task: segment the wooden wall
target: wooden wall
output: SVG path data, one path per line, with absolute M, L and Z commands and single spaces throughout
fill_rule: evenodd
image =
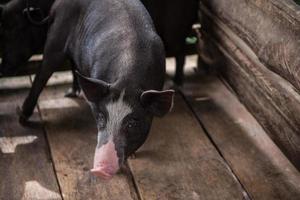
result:
M 300 170 L 300 6 L 291 0 L 281 1 L 271 0 L 203 0 L 200 6 L 202 29 L 202 38 L 204 42 L 200 44 L 200 56 L 205 61 L 210 60 L 214 62 L 205 63 L 216 68 L 226 80 L 249 110 L 256 118 L 270 136 L 295 166 Z

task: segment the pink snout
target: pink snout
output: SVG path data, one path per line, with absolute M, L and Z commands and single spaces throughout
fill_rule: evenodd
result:
M 102 178 L 106 180 L 110 180 L 112 178 L 114 174 L 116 174 L 119 169 L 118 158 L 114 143 L 110 140 L 104 145 L 99 148 L 96 149 L 94 160 L 94 165 L 92 170 L 91 168 L 91 172 L 96 176 Z

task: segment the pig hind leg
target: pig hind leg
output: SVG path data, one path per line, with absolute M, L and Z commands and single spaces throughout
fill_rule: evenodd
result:
M 79 83 L 77 77 L 75 73 L 75 70 L 73 66 L 72 68 L 72 72 L 73 80 L 72 87 L 68 89 L 69 90 L 65 93 L 65 97 L 72 98 L 78 97 L 80 93 L 81 89 L 79 85 Z

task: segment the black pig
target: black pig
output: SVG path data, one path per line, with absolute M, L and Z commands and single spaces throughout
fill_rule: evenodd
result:
M 20 66 L 24 65 L 31 56 L 36 53 L 41 52 L 44 46 L 46 38 L 47 30 L 47 23 L 42 24 L 38 25 L 32 23 L 28 18 L 28 13 L 34 19 L 39 20 L 43 20 L 40 18 L 46 17 L 50 8 L 54 1 L 55 0 L 49 0 L 45 1 L 41 0 L 29 4 L 27 0 L 11 0 L 11 1 L 0 7 L 1 36 L 2 56 L 2 63 L 0 69 L 0 74 L 5 75 L 14 75 L 17 71 Z
M 45 45 L 48 28 L 48 18 L 49 12 L 54 0 L 6 0 L 10 2 L 0 6 L 1 37 L 2 63 L 0 67 L 0 76 L 10 76 L 16 74 L 21 66 L 25 65 L 30 57 L 35 54 L 42 53 Z M 77 96 L 80 90 L 75 75 L 72 88 L 66 93 L 66 96 L 71 97 Z M 6 2 L 5 0 L 0 3 Z
M 153 20 L 158 33 L 161 37 L 163 41 L 165 48 L 167 56 L 175 56 L 176 62 L 176 71 L 174 79 L 175 83 L 181 85 L 183 81 L 183 72 L 185 61 L 185 40 L 191 32 L 192 26 L 197 20 L 198 4 L 199 0 L 141 0 L 149 12 Z
M 151 18 L 139 0 L 64 0 L 55 2 L 51 9 L 49 21 L 50 25 L 44 52 L 44 58 L 42 66 L 35 79 L 29 94 L 20 111 L 20 121 L 24 123 L 31 115 L 41 92 L 56 67 L 62 64 L 65 59 L 70 59 L 78 71 L 79 82 L 94 115 L 98 129 L 98 143 L 95 154 L 93 173 L 108 180 L 116 173 L 127 157 L 133 153 L 143 144 L 147 137 L 151 124 L 153 116 L 163 116 L 171 109 L 173 100 L 174 90 L 161 91 L 163 86 L 165 71 L 165 57 L 162 41 L 155 31 Z

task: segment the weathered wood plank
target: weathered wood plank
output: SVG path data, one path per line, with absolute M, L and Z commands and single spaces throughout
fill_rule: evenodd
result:
M 22 76 L 27 75 L 36 74 L 37 71 L 40 66 L 41 66 L 43 57 L 42 55 L 33 55 L 30 59 L 24 66 L 20 66 L 17 72 L 18 73 L 14 75 L 10 75 L 13 77 L 14 76 Z M 64 71 L 69 70 L 71 69 L 69 61 L 65 61 L 63 65 L 61 66 L 57 66 L 56 72 L 57 71 Z M 0 62 L 1 64 L 2 60 L 0 57 Z
M 175 101 L 174 108 L 172 112 L 162 119 L 155 119 L 152 128 L 149 139 L 136 154 L 136 158 L 128 161 L 141 197 L 146 200 L 159 199 L 183 199 L 187 200 L 196 199 L 203 199 L 207 200 L 218 199 L 223 200 L 244 199 L 248 199 L 247 195 L 243 190 L 223 159 L 218 153 L 203 131 L 192 113 L 186 105 L 181 96 L 176 96 Z
M 218 0 L 204 0 L 203 3 L 218 17 L 246 42 L 254 51 L 260 60 L 271 70 L 279 74 L 294 85 L 297 89 L 298 93 L 300 93 L 300 72 L 299 74 L 300 58 L 300 7 L 296 3 L 291 0 L 282 1 L 272 0 Z M 205 8 L 200 10 L 205 12 Z
M 217 78 L 209 77 L 202 77 L 196 76 L 187 81 L 182 90 L 194 111 L 230 166 L 252 198 L 257 200 L 262 199 L 270 199 L 274 200 L 285 199 L 293 200 L 299 199 L 300 195 L 300 175 L 297 170 L 283 154 L 277 146 L 273 142 L 254 118 L 238 100 Z
M 48 150 L 47 142 L 46 142 L 42 124 L 36 111 L 32 119 L 34 122 L 31 127 L 23 127 L 18 122 L 18 117 L 16 113 L 16 106 L 21 104 L 27 94 L 28 90 L 23 88 L 30 87 L 30 82 L 29 77 L 21 78 L 0 79 L 0 163 L 0 199 L 18 200 L 47 199 L 61 199 L 59 189 Z
M 92 176 L 89 171 L 92 166 L 94 152 L 96 145 L 97 131 L 95 123 L 88 106 L 82 98 L 78 99 L 72 99 L 64 98 L 64 93 L 69 85 L 56 85 L 53 81 L 49 81 L 53 86 L 47 88 L 44 92 L 39 103 L 43 120 L 45 120 L 45 125 L 58 179 L 61 186 L 62 193 L 65 200 L 84 199 L 105 199 L 124 200 L 137 199 L 131 178 L 128 174 L 124 172 L 119 174 L 109 182 L 103 181 Z
M 300 168 L 300 116 L 297 114 L 300 113 L 300 96 L 292 85 L 284 79 L 266 68 L 258 59 L 248 46 L 223 23 L 219 20 L 215 18 L 215 23 L 212 23 L 212 17 L 204 15 L 204 25 L 208 23 L 213 24 L 214 38 L 209 34 L 205 34 L 207 42 L 216 44 L 219 50 L 225 56 L 221 59 L 223 66 L 219 68 L 223 75 L 237 93 L 240 99 L 247 107 L 257 119 L 260 124 L 262 125 L 269 135 L 299 170 Z M 213 30 L 206 25 L 203 30 L 209 33 Z

